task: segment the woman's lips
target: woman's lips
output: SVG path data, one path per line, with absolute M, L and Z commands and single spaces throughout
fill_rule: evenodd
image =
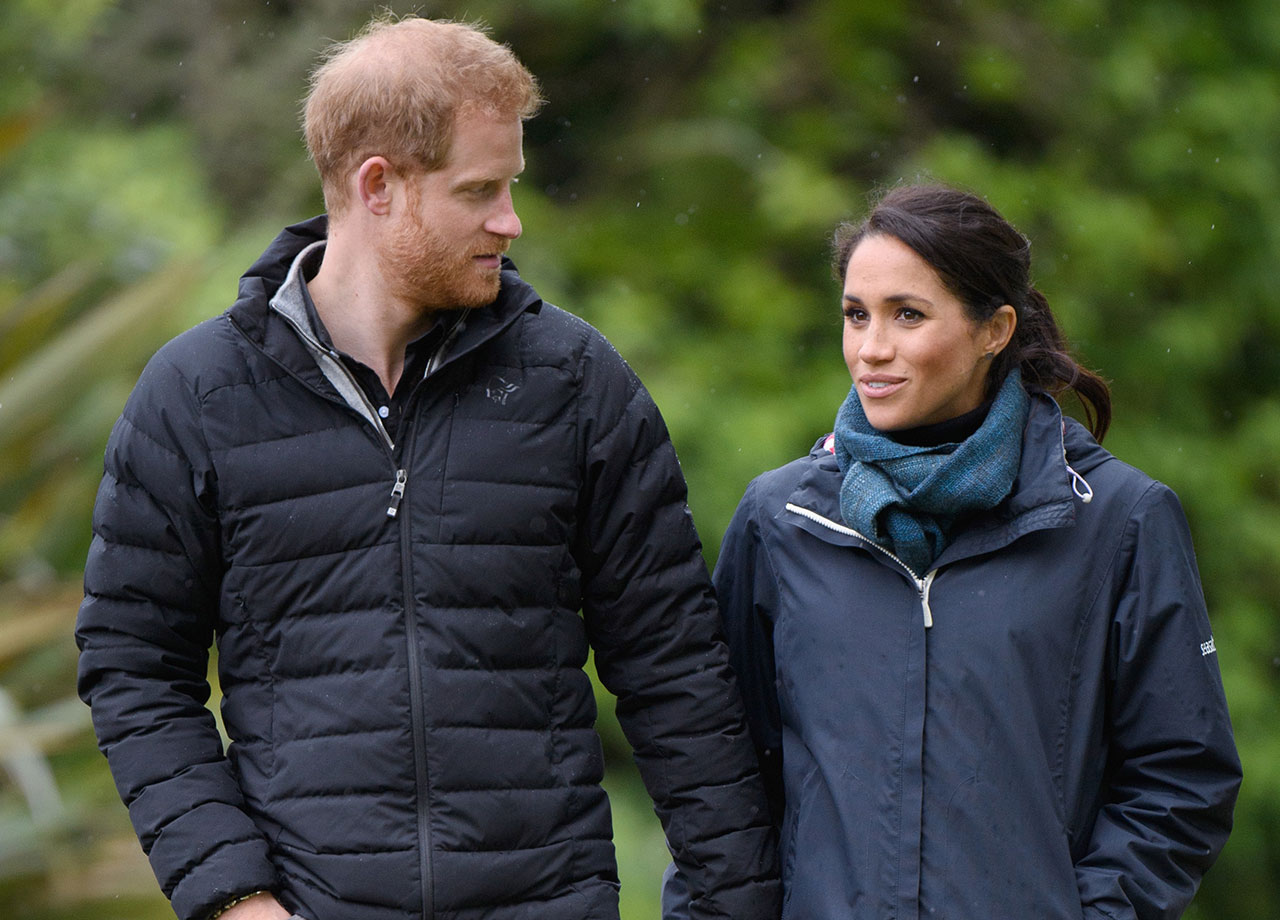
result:
M 903 387 L 906 382 L 905 378 L 877 376 L 864 376 L 859 379 L 859 393 L 867 397 L 874 399 L 887 397 L 895 393 Z

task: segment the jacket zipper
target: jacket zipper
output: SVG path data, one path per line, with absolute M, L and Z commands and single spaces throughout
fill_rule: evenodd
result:
M 393 486 L 391 499 L 386 512 L 387 516 L 393 518 L 397 516 L 400 503 L 403 497 L 407 483 L 407 471 L 402 468 L 396 470 L 396 480 Z
M 422 888 L 423 918 L 434 916 L 433 881 L 433 869 L 430 856 L 432 846 L 429 807 L 429 794 L 430 780 L 427 767 L 427 750 L 425 726 L 425 699 L 419 662 L 417 625 L 413 602 L 414 589 L 409 521 L 410 515 L 400 518 L 401 566 L 406 638 L 407 666 L 410 694 L 410 713 L 415 765 L 416 801 L 416 815 L 419 845 L 419 869 Z M 388 516 L 394 517 L 407 480 L 407 475 L 403 469 L 397 472 L 397 493 L 392 507 L 388 509 Z
M 326 356 L 343 376 L 360 400 L 364 410 L 361 414 L 374 428 L 387 451 L 394 467 L 395 463 L 394 443 L 381 421 L 375 408 L 336 350 L 323 344 L 298 322 L 288 315 L 280 311 L 275 312 L 288 323 L 309 348 Z M 407 481 L 407 469 L 396 468 L 390 501 L 386 511 L 388 517 L 396 518 Z M 439 355 L 438 351 L 432 358 L 433 363 Z
M 932 584 L 937 574 L 937 569 L 929 571 L 923 578 L 916 575 L 910 567 L 896 555 L 855 530 L 793 503 L 786 503 L 786 509 L 832 531 L 856 538 L 893 561 L 905 571 L 916 587 L 921 603 L 925 628 L 932 628 L 933 621 L 929 597 Z
M 394 463 L 395 446 L 372 403 L 336 350 L 323 344 L 309 331 L 287 314 L 280 311 L 275 311 L 291 325 L 297 335 L 313 350 L 325 354 L 344 377 L 358 396 L 365 410 L 363 414 L 376 430 Z M 460 311 L 439 345 L 429 359 L 423 380 L 438 369 L 446 350 L 462 327 L 465 314 Z M 403 468 L 397 468 L 386 513 L 388 517 L 396 518 L 406 488 L 408 472 Z
M 425 702 L 418 656 L 417 626 L 413 603 L 414 591 L 409 520 L 407 516 L 399 519 L 400 533 L 403 602 L 405 615 L 407 661 L 415 767 L 415 781 L 418 787 L 417 810 L 423 917 L 434 917 L 433 872 L 430 856 L 432 847 L 428 792 L 430 784 L 427 768 L 426 737 L 424 718 Z M 407 488 L 408 470 L 397 464 L 394 443 L 369 399 L 335 349 L 325 346 L 285 312 L 276 312 L 294 328 L 296 333 L 310 348 L 326 355 L 336 366 L 358 396 L 365 410 L 362 414 L 375 428 L 395 468 L 395 477 L 386 514 L 390 518 L 396 518 Z M 423 375 L 423 381 L 440 368 L 445 351 L 463 326 L 465 312 L 460 312 L 429 360 Z
M 447 331 L 441 342 L 429 360 L 423 375 L 424 380 L 438 369 L 447 348 L 461 330 L 464 323 L 465 311 L 460 311 Z
M 427 766 L 427 749 L 425 723 L 425 697 L 419 663 L 417 625 L 413 602 L 414 590 L 409 515 L 400 519 L 402 583 L 405 615 L 407 660 L 415 767 L 415 782 L 417 786 L 417 817 L 419 845 L 419 869 L 422 888 L 423 917 L 434 917 L 434 877 L 431 857 L 432 845 L 429 799 L 430 779 Z M 461 326 L 463 313 L 459 315 L 429 360 L 423 375 L 423 381 L 439 368 L 444 352 Z M 387 516 L 395 517 L 407 486 L 407 470 L 399 467 Z M 412 428 L 409 429 L 405 451 L 407 455 L 412 453 Z M 416 387 L 407 400 L 411 403 L 418 392 Z M 411 417 L 406 410 L 405 421 Z

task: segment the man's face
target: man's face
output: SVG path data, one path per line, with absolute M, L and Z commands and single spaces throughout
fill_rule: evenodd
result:
M 518 117 L 497 118 L 478 112 L 464 112 L 456 120 L 452 145 L 444 168 L 405 178 L 403 201 L 383 248 L 383 270 L 395 294 L 428 310 L 486 306 L 496 298 L 499 289 L 501 256 L 521 233 L 521 225 L 512 205 L 511 187 L 525 166 L 522 151 L 522 123 Z

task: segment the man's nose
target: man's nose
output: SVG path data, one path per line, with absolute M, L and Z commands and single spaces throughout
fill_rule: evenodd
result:
M 509 187 L 503 191 L 498 201 L 495 211 L 486 221 L 484 227 L 487 232 L 513 240 L 519 237 L 522 232 L 522 226 L 519 218 L 515 211 Z

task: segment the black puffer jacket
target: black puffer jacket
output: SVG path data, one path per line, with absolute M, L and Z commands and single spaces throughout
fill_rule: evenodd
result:
M 179 918 L 200 918 L 236 894 L 268 888 L 308 920 L 616 918 L 617 880 L 591 684 L 582 669 L 591 644 L 674 850 L 698 894 L 695 917 L 776 917 L 775 846 L 675 455 L 656 407 L 617 353 L 589 325 L 541 301 L 507 263 L 497 303 L 464 315 L 413 394 L 394 446 L 328 356 L 310 349 L 285 277 L 299 252 L 325 233 L 320 219 L 288 228 L 244 278 L 233 309 L 169 343 L 148 365 L 109 441 L 79 622 L 80 689 L 140 838 Z M 206 708 L 206 651 L 216 634 L 229 755 Z

